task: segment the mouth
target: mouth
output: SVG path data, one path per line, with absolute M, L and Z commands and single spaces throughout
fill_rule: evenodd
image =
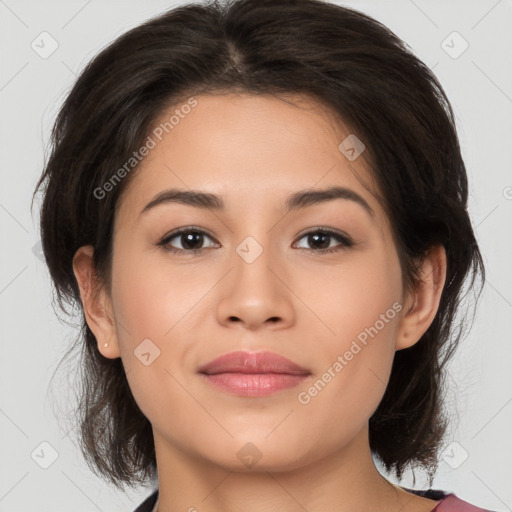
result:
M 296 364 L 283 356 L 270 352 L 262 352 L 254 353 L 238 351 L 221 356 L 199 368 L 198 372 L 204 380 L 219 390 L 239 396 L 256 397 L 267 396 L 274 393 L 297 386 L 311 375 L 311 371 Z

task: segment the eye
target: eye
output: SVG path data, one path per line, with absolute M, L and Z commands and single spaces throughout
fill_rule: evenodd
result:
M 202 230 L 190 227 L 182 228 L 170 234 L 160 241 L 157 245 L 163 247 L 164 250 L 176 253 L 181 253 L 190 252 L 194 254 L 201 252 L 205 248 L 201 247 L 205 238 L 213 239 Z M 175 239 L 181 247 L 176 248 L 171 245 L 171 242 Z
M 330 253 L 343 250 L 353 246 L 354 244 L 353 240 L 348 236 L 332 230 L 328 228 L 317 227 L 315 230 L 305 233 L 299 240 L 306 239 L 307 243 L 313 246 L 317 245 L 317 249 L 310 249 L 299 247 L 301 250 L 312 251 L 318 253 Z M 331 244 L 332 240 L 337 240 L 339 243 L 333 246 Z

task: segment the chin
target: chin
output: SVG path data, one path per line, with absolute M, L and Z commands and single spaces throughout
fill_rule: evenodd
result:
M 272 442 L 270 438 L 264 439 L 269 432 L 265 430 L 265 434 L 256 437 L 244 436 L 238 436 L 234 439 L 230 439 L 227 445 L 217 446 L 215 450 L 202 455 L 212 463 L 233 472 L 245 473 L 256 472 L 278 472 L 295 470 L 313 461 L 318 454 L 312 445 L 310 449 L 302 442 L 294 443 L 290 442 L 286 443 L 283 438 L 275 437 Z

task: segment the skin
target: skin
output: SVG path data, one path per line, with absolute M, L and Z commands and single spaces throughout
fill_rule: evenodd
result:
M 295 97 L 296 106 L 271 96 L 230 95 L 197 95 L 198 104 L 145 157 L 116 208 L 111 291 L 95 281 L 91 245 L 78 249 L 73 264 L 89 326 L 97 338 L 99 351 L 107 358 L 121 357 L 134 398 L 153 426 L 159 477 L 159 511 L 320 511 L 428 512 L 439 503 L 407 493 L 388 482 L 375 467 L 369 447 L 367 422 L 383 397 L 395 352 L 416 344 L 435 317 L 446 275 L 446 256 L 443 247 L 434 247 L 423 261 L 422 280 L 408 296 L 403 295 L 402 274 L 387 215 L 371 191 L 376 189 L 362 156 L 351 162 L 337 148 L 349 132 L 310 99 Z M 217 390 L 196 373 L 199 366 L 218 356 L 235 350 L 274 351 L 311 370 L 312 374 L 302 385 L 261 398 L 239 397 Z M 301 404 L 296 396 L 317 381 L 366 327 L 372 326 L 396 301 L 403 307 L 308 404 Z M 337 199 L 283 214 L 286 197 L 299 190 L 323 188 L 332 185 L 347 187 L 361 195 L 373 209 L 373 218 L 355 201 Z M 141 211 L 158 193 L 168 188 L 196 189 L 221 195 L 228 205 L 224 212 L 214 212 L 179 203 L 162 204 L 141 215 Z M 200 228 L 208 233 L 195 244 L 203 252 L 174 254 L 156 245 L 173 230 L 186 226 Z M 328 254 L 319 254 L 319 243 L 303 235 L 321 225 L 349 235 L 356 244 Z M 132 353 L 145 338 L 160 349 L 160 355 L 147 367 Z M 249 264 L 235 250 L 248 235 L 254 238 L 264 251 Z M 236 453 L 250 441 L 262 456 L 253 467 L 244 465 Z M 182 249 L 183 237 L 177 236 L 169 244 Z M 341 245 L 335 237 L 326 241 L 330 248 Z

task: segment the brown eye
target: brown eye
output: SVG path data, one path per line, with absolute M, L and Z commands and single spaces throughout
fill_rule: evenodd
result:
M 191 252 L 196 253 L 200 252 L 204 249 L 203 245 L 206 238 L 212 240 L 212 238 L 203 231 L 189 228 L 183 228 L 167 236 L 156 245 L 161 246 L 166 250 L 176 253 L 181 252 Z M 178 245 L 177 248 L 174 244 Z
M 318 229 L 315 231 L 311 231 L 303 235 L 300 240 L 305 239 L 308 245 L 312 247 L 311 249 L 300 247 L 301 249 L 320 253 L 328 253 L 342 250 L 354 245 L 353 241 L 345 235 L 326 229 Z M 333 240 L 337 240 L 338 244 L 333 246 L 332 244 Z

